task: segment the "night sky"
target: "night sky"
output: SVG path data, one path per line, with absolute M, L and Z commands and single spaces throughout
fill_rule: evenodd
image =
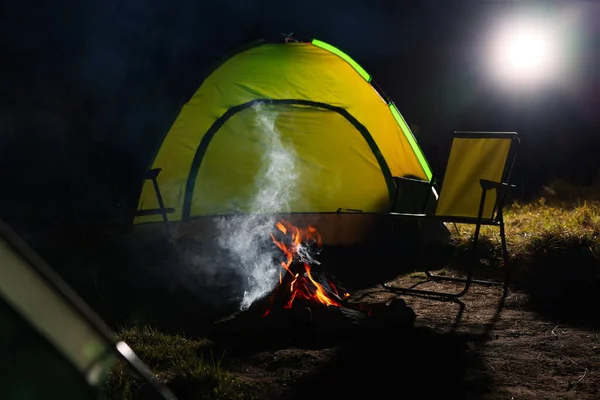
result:
M 52 2 L 20 0 L 0 5 L 0 47 L 2 54 L 0 69 L 0 166 L 2 170 L 2 218 L 13 224 L 34 229 L 61 221 L 79 219 L 87 221 L 124 221 L 135 207 L 144 172 L 181 107 L 213 67 L 236 48 L 256 39 L 281 40 L 281 33 L 294 32 L 297 37 L 316 37 L 341 49 L 358 61 L 397 105 L 412 128 L 436 172 L 444 168 L 453 130 L 495 130 L 520 132 L 522 144 L 514 176 L 522 196 L 529 196 L 554 177 L 588 185 L 600 175 L 598 159 L 600 112 L 600 2 L 448 1 L 418 1 L 408 6 L 399 1 L 339 1 L 153 0 L 59 0 Z M 493 81 L 485 60 L 491 27 L 499 20 L 524 15 L 544 19 L 561 34 L 561 74 L 543 85 L 529 87 Z

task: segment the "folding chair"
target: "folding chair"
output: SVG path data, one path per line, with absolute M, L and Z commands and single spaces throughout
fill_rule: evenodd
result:
M 167 214 L 176 212 L 174 208 L 170 207 L 169 208 L 165 207 L 160 189 L 157 178 L 162 169 L 156 168 L 148 171 L 145 178 L 147 180 L 151 180 L 153 184 L 154 189 L 159 207 L 154 209 L 144 209 L 138 210 L 135 214 L 136 216 L 161 215 L 162 217 L 165 230 L 167 237 L 170 242 L 173 242 L 173 239 L 170 228 Z
M 476 252 L 481 225 L 495 226 L 499 228 L 502 246 L 502 256 L 505 275 L 504 282 L 473 280 L 472 262 L 469 263 L 466 278 L 458 278 L 435 275 L 426 270 L 427 280 L 461 282 L 465 285 L 458 293 L 440 292 L 398 287 L 383 283 L 384 288 L 392 291 L 450 298 L 457 298 L 466 294 L 472 284 L 504 285 L 506 291 L 508 279 L 508 259 L 503 216 L 503 209 L 508 189 L 516 187 L 508 182 L 516 156 L 516 147 L 520 143 L 516 132 L 468 132 L 460 131 L 455 132 L 448 161 L 435 211 L 416 214 L 393 212 L 387 214 L 394 218 L 415 218 L 419 221 L 430 220 L 453 223 L 474 224 L 475 228 L 471 251 Z M 435 182 L 433 178 L 430 184 L 430 189 Z

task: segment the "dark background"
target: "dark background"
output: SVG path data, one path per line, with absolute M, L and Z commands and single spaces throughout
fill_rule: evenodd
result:
M 520 132 L 523 141 L 514 176 L 522 197 L 530 196 L 551 179 L 562 178 L 577 184 L 589 184 L 599 177 L 597 127 L 600 120 L 597 110 L 600 105 L 600 2 L 448 1 L 345 1 L 149 0 L 63 0 L 51 1 L 3 1 L 0 10 L 0 162 L 1 177 L 0 216 L 27 235 L 39 234 L 49 227 L 69 223 L 128 223 L 142 184 L 142 176 L 183 103 L 193 93 L 213 66 L 238 47 L 259 38 L 280 40 L 283 32 L 325 40 L 349 54 L 373 76 L 375 81 L 397 105 L 412 128 L 435 171 L 443 171 L 453 130 L 495 130 Z M 491 82 L 483 61 L 489 28 L 500 17 L 531 13 L 563 27 L 565 43 L 562 56 L 565 66 L 561 76 L 543 86 L 523 90 Z

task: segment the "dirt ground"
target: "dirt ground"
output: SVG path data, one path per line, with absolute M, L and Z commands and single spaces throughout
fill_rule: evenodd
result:
M 403 256 L 405 249 L 326 248 L 321 255 L 322 264 L 351 295 L 350 300 L 356 302 L 380 303 L 395 298 L 402 298 L 417 316 L 411 329 L 365 329 L 350 333 L 344 330 L 299 340 L 292 328 L 255 342 L 241 339 L 238 346 L 217 346 L 217 351 L 226 348 L 222 366 L 245 384 L 240 390 L 253 392 L 256 398 L 269 400 L 382 398 L 507 399 L 600 399 L 600 285 L 585 285 L 590 275 L 572 276 L 578 264 L 596 267 L 590 260 L 574 256 L 572 252 L 548 252 L 532 270 L 538 286 L 529 286 L 518 292 L 516 276 L 505 299 L 501 288 L 475 285 L 458 301 L 443 301 L 392 293 L 382 288 L 381 280 L 406 287 L 423 281 L 424 274 L 411 271 L 422 271 L 425 266 L 437 273 L 454 271 L 441 268 L 462 268 L 462 259 L 451 246 L 438 251 L 427 251 L 424 261 L 420 254 Z M 205 327 L 238 309 L 240 298 L 233 296 L 227 286 L 214 285 L 232 279 L 228 275 L 215 280 L 189 279 L 173 280 L 171 262 L 164 262 L 164 268 L 128 272 L 119 265 L 106 269 L 106 279 L 100 281 L 99 288 L 107 307 L 103 315 L 118 316 L 124 299 L 132 304 L 132 293 L 136 295 L 132 308 L 154 317 L 141 320 L 168 332 L 185 332 L 192 336 L 205 337 Z M 454 291 L 456 283 L 427 282 L 418 288 Z M 125 283 L 135 282 L 135 290 L 124 284 L 122 293 L 113 289 L 116 276 Z M 243 330 L 233 336 L 262 336 L 251 330 Z M 136 253 L 160 260 L 153 252 Z M 123 265 L 135 264 L 124 257 Z M 165 282 L 172 283 L 165 293 Z M 139 265 L 154 265 L 140 261 Z M 482 265 L 476 269 L 482 274 Z
M 409 331 L 378 330 L 347 338 L 341 331 L 339 340 L 318 345 L 297 345 L 282 340 L 263 348 L 248 349 L 242 354 L 233 354 L 226 368 L 243 381 L 258 383 L 256 397 L 267 399 L 328 398 L 378 398 L 382 397 L 427 398 L 438 396 L 461 399 L 600 399 L 600 343 L 597 321 L 583 321 L 577 324 L 569 324 L 530 309 L 527 294 L 511 290 L 504 299 L 502 288 L 476 285 L 458 302 L 436 300 L 392 293 L 377 285 L 352 292 L 352 300 L 364 302 L 380 302 L 400 296 L 416 314 L 415 326 Z M 406 286 L 423 281 L 423 274 L 403 275 L 390 283 Z M 443 290 L 457 288 L 455 283 L 427 282 L 420 288 Z

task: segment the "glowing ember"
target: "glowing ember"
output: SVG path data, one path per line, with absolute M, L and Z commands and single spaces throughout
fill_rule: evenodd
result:
M 317 302 L 327 306 L 341 306 L 343 299 L 350 295 L 345 292 L 341 292 L 330 279 L 324 276 L 325 282 L 320 283 L 313 273 L 311 266 L 321 264 L 312 258 L 312 250 L 316 245 L 319 249 L 322 245 L 321 236 L 312 225 L 305 229 L 301 229 L 286 221 L 280 221 L 275 224 L 277 229 L 284 237 L 279 239 L 271 233 L 272 242 L 283 252 L 284 259 L 281 263 L 280 283 L 276 291 L 277 296 L 282 296 L 281 290 L 285 297 L 284 308 L 291 308 L 295 300 L 302 299 Z M 268 315 L 269 309 L 264 315 Z

